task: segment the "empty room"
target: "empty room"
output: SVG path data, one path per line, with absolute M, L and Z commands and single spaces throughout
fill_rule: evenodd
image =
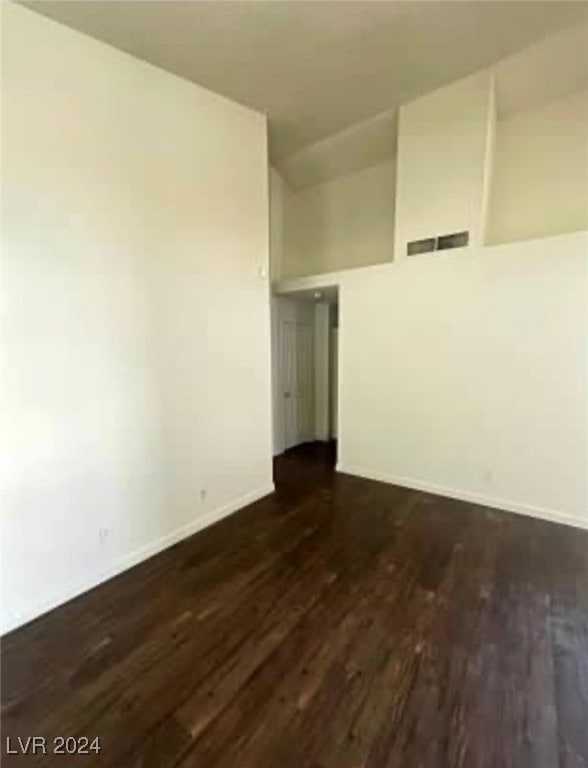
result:
M 517 0 L 36 0 L 1 3 L 1 203 L 2 207 L 0 755 L 7 768 L 564 768 L 588 768 L 588 2 Z

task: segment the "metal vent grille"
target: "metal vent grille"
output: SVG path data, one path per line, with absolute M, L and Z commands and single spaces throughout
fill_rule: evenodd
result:
M 421 240 L 409 242 L 407 248 L 407 254 L 410 256 L 435 251 L 436 249 L 436 238 L 430 238 Z
M 435 251 L 464 247 L 469 244 L 469 231 L 463 231 L 461 232 L 453 233 L 426 239 L 412 241 L 407 244 L 407 255 L 412 256 Z

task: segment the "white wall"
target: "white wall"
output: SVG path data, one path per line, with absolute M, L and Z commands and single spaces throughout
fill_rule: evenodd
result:
M 279 280 L 282 276 L 283 272 L 284 252 L 284 234 L 285 226 L 284 219 L 285 213 L 284 209 L 285 199 L 285 183 L 277 170 L 270 166 L 269 173 L 269 199 L 270 221 L 270 277 L 272 281 Z
M 286 197 L 285 211 L 286 219 L 286 241 L 282 277 L 322 273 L 390 261 L 393 255 L 394 233 L 395 162 L 389 161 L 336 179 L 330 182 L 291 193 Z
M 586 53 L 586 42 L 588 38 L 588 19 L 570 26 L 562 28 L 498 62 L 493 68 L 496 79 L 497 98 L 500 119 L 517 113 L 539 108 L 551 102 L 556 102 L 564 97 L 588 88 L 588 57 Z
M 357 474 L 588 527 L 588 232 L 528 242 L 415 257 L 384 266 L 340 274 L 339 441 L 340 469 Z
M 488 243 L 499 243 L 546 236 L 588 228 L 588 90 L 583 90 L 533 109 L 517 113 L 497 122 L 495 158 L 489 220 Z
M 395 259 L 406 256 L 408 242 L 461 231 L 469 231 L 471 245 L 483 244 L 484 198 L 491 155 L 488 151 L 492 128 L 493 112 L 493 80 L 490 71 L 484 71 L 438 90 L 401 107 L 399 121 L 395 248 Z
M 4 306 L 2 358 L 5 462 L 2 519 L 2 628 L 15 626 L 271 489 L 270 338 L 269 286 L 258 270 L 268 268 L 268 210 L 266 130 L 264 117 L 15 5 L 3 3 L 3 206 Z

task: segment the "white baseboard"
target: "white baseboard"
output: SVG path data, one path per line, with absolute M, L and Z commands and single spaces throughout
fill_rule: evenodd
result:
M 202 516 L 146 545 L 135 550 L 98 573 L 78 581 L 71 582 L 58 592 L 44 598 L 29 606 L 23 611 L 8 617 L 3 616 L 0 628 L 0 636 L 23 625 L 49 611 L 90 590 L 149 558 L 248 505 L 272 493 L 275 489 L 274 483 L 270 483 Z
M 364 478 L 456 499 L 504 511 L 510 512 L 583 529 L 588 529 L 588 518 L 581 518 L 561 511 L 523 504 L 509 500 L 436 485 L 428 482 L 371 470 L 355 465 L 350 465 L 339 462 L 336 467 L 337 472 L 348 474 Z

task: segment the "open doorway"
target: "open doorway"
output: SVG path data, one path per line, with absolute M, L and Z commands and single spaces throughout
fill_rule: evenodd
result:
M 336 287 L 276 294 L 272 298 L 272 368 L 274 457 L 294 450 L 299 452 L 311 446 L 329 454 L 336 460 L 336 446 L 338 422 L 338 388 L 339 294 Z

